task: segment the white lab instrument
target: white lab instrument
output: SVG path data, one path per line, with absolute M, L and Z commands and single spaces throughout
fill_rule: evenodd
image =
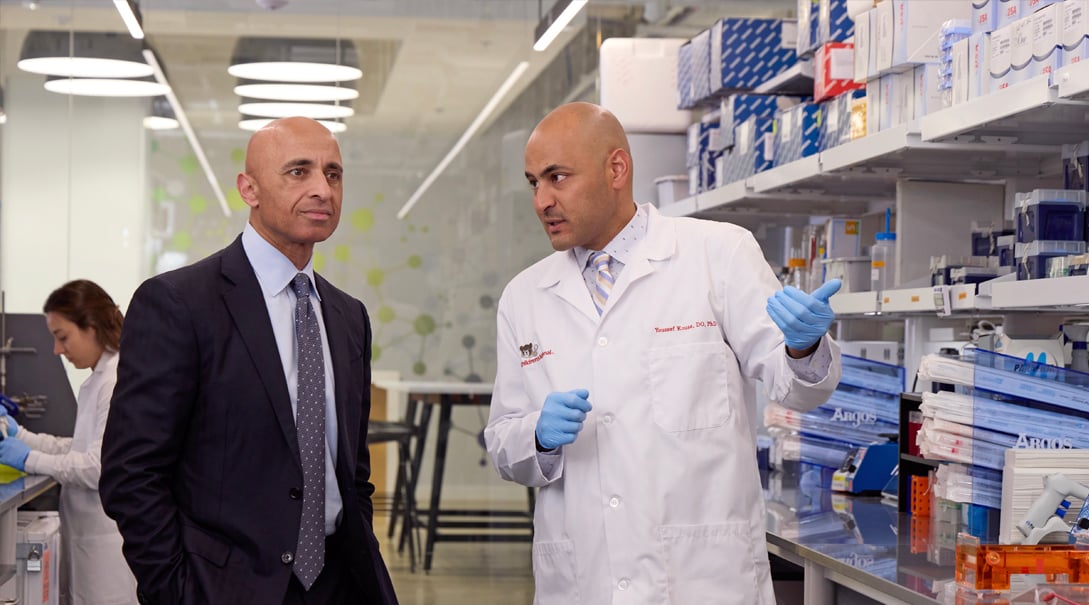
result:
M 1047 475 L 1044 479 L 1044 491 L 1030 508 L 1025 518 L 1015 526 L 1023 536 L 1020 544 L 1033 545 L 1046 541 L 1067 542 L 1071 526 L 1063 519 L 1070 506 L 1069 497 L 1084 500 L 1089 497 L 1089 487 L 1069 479 L 1061 473 Z M 1060 534 L 1049 540 L 1050 534 Z

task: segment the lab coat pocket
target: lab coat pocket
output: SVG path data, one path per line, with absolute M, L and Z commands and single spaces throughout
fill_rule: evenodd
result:
M 666 568 L 670 605 L 752 605 L 759 602 L 754 559 L 752 555 L 751 534 L 745 522 L 731 522 L 719 524 L 659 526 L 658 537 Z
M 577 584 L 575 555 L 573 542 L 569 540 L 533 543 L 532 551 L 535 583 L 535 598 L 534 605 L 574 605 L 580 602 Z
M 652 406 L 652 416 L 658 426 L 667 432 L 678 432 L 722 426 L 729 417 L 727 368 L 730 361 L 726 344 L 722 342 L 704 342 L 654 348 L 647 351 L 649 390 Z

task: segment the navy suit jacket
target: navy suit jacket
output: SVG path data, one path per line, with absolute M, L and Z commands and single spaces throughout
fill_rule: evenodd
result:
M 117 522 L 124 541 L 123 552 L 136 577 L 141 604 L 281 604 L 288 589 L 301 514 L 303 477 L 289 392 L 262 292 L 239 238 L 226 248 L 196 264 L 146 280 L 134 294 L 123 328 L 117 380 L 103 442 L 100 490 L 105 512 Z M 344 510 L 337 533 L 345 545 L 344 553 L 327 553 L 327 560 L 341 556 L 362 592 L 361 603 L 395 605 L 397 600 L 373 531 L 369 452 L 366 439 L 370 406 L 371 327 L 364 305 L 315 275 L 333 367 L 338 427 L 336 473 Z

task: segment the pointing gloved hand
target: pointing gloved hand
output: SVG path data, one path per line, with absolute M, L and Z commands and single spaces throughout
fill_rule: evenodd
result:
M 768 299 L 767 312 L 784 334 L 786 344 L 790 349 L 805 350 L 815 345 L 828 330 L 834 318 L 834 314 L 828 302 L 831 296 L 839 290 L 842 284 L 840 279 L 832 279 L 821 286 L 810 295 L 792 286 L 787 286 Z
M 587 413 L 593 408 L 588 400 L 589 392 L 583 388 L 565 392 L 552 392 L 546 398 L 535 431 L 537 442 L 544 450 L 551 450 L 574 442 L 581 429 Z
M 21 471 L 25 471 L 25 463 L 31 448 L 22 441 L 13 437 L 9 437 L 0 442 L 0 463 L 14 468 Z

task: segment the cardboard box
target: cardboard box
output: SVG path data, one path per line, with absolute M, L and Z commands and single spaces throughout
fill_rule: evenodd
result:
M 783 112 L 778 117 L 772 140 L 773 166 L 780 166 L 818 153 L 820 149 L 821 107 L 814 103 L 802 103 Z
M 995 29 L 1008 26 L 1020 19 L 1026 14 L 1024 6 L 1027 0 L 997 0 L 998 4 L 997 11 L 997 21 Z
M 990 59 L 991 55 L 991 33 L 979 33 L 972 35 L 969 39 L 969 61 L 968 90 L 969 100 L 974 99 L 989 93 L 991 89 Z
M 866 89 L 867 93 L 866 106 L 866 134 L 871 135 L 875 134 L 881 130 L 880 125 L 882 98 L 882 94 L 881 79 L 874 79 L 867 82 Z
M 817 43 L 821 45 L 831 42 L 842 42 L 849 41 L 854 34 L 855 21 L 848 15 L 847 0 L 819 0 L 818 11 L 818 30 Z
M 1023 81 L 1031 71 L 1031 65 L 1033 57 L 1033 18 L 1022 18 L 1010 25 L 1011 33 L 1011 43 L 1009 81 L 1010 85 Z
M 914 108 L 913 119 L 918 119 L 943 108 L 942 97 L 940 87 L 940 80 L 939 67 L 936 63 L 917 66 L 914 71 Z
M 874 12 L 870 10 L 858 15 L 855 23 L 853 76 L 854 82 L 863 83 L 868 79 L 870 70 L 870 53 L 872 48 L 870 36 L 871 28 L 871 18 Z
M 895 89 L 894 82 L 896 74 L 888 74 L 883 76 L 879 79 L 880 95 L 879 126 L 878 130 L 881 131 L 887 130 L 893 126 L 893 120 L 895 111 L 894 106 L 898 100 L 894 97 Z
M 719 141 L 722 148 L 730 148 L 735 145 L 734 130 L 739 125 L 751 117 L 756 117 L 772 119 L 778 113 L 803 101 L 803 97 L 766 95 L 734 94 L 722 99 L 720 106 L 720 134 Z
M 915 72 L 912 70 L 891 75 L 891 89 L 892 101 L 890 105 L 892 112 L 888 127 L 893 127 L 909 123 L 914 120 L 916 110 L 915 105 L 916 94 L 915 89 Z
M 998 0 L 972 0 L 972 25 L 973 33 L 990 32 L 997 27 L 997 22 Z
M 817 52 L 814 61 L 814 101 L 819 102 L 839 95 L 850 90 L 861 88 L 864 85 L 854 82 L 854 48 L 851 43 L 831 42 L 822 46 Z
M 1061 36 L 1063 47 L 1063 65 L 1069 65 L 1085 59 L 1089 59 L 1089 0 L 1068 0 L 1062 4 L 1062 31 Z
M 1062 62 L 1063 66 L 1071 65 L 1082 61 L 1089 60 L 1089 38 L 1084 38 L 1083 41 L 1072 49 L 1068 49 L 1064 48 L 1062 52 Z
M 891 69 L 903 68 L 919 64 L 936 63 L 940 61 L 940 32 L 942 24 L 946 21 L 954 19 L 970 20 L 972 13 L 972 5 L 967 2 L 942 0 L 885 0 L 884 4 L 891 1 L 894 21 Z
M 693 74 L 692 75 L 692 98 L 697 104 L 711 96 L 710 72 L 711 68 L 711 30 L 705 30 L 692 39 L 692 53 L 691 57 Z
M 817 19 L 819 11 L 819 0 L 797 0 L 797 35 L 796 52 L 799 57 L 810 56 L 816 47 L 817 32 L 814 25 L 819 25 Z
M 952 68 L 953 72 L 952 83 L 952 104 L 957 105 L 967 102 L 971 97 L 970 93 L 971 65 L 970 57 L 971 37 L 954 43 L 952 49 Z
M 658 38 L 610 38 L 603 41 L 599 56 L 600 90 L 601 105 L 614 114 L 628 133 L 683 133 L 693 117 L 689 111 L 676 109 L 679 104 L 677 80 L 678 50 L 685 40 Z
M 878 4 L 873 10 L 871 29 L 871 43 L 874 47 L 876 73 L 870 75 L 876 76 L 892 68 L 893 63 L 894 11 L 893 2 L 887 0 Z
M 1025 15 L 1031 15 L 1040 10 L 1053 5 L 1061 3 L 1064 0 L 1023 0 L 1023 6 L 1025 11 Z
M 686 167 L 695 166 L 711 147 L 711 140 L 714 136 L 713 131 L 719 130 L 720 122 L 713 114 L 708 114 L 701 119 L 701 121 L 690 125 L 687 132 L 687 144 Z
M 716 21 L 709 33 L 709 94 L 717 95 L 726 91 L 749 90 L 774 77 L 793 66 L 797 60 L 797 55 L 791 44 L 784 44 L 784 21 L 779 19 L 728 18 Z
M 990 92 L 1008 88 L 1012 82 L 1010 77 L 1011 65 L 1011 55 L 1013 40 L 1012 26 L 1006 26 L 994 30 L 990 34 L 988 71 L 990 75 Z
M 1021 81 L 1040 76 L 1048 76 L 1050 83 L 1050 78 L 1063 64 L 1062 22 L 1063 12 L 1063 4 L 1049 4 L 1032 13 L 1031 18 L 1033 25 L 1032 60 L 1027 73 L 1015 78 Z

